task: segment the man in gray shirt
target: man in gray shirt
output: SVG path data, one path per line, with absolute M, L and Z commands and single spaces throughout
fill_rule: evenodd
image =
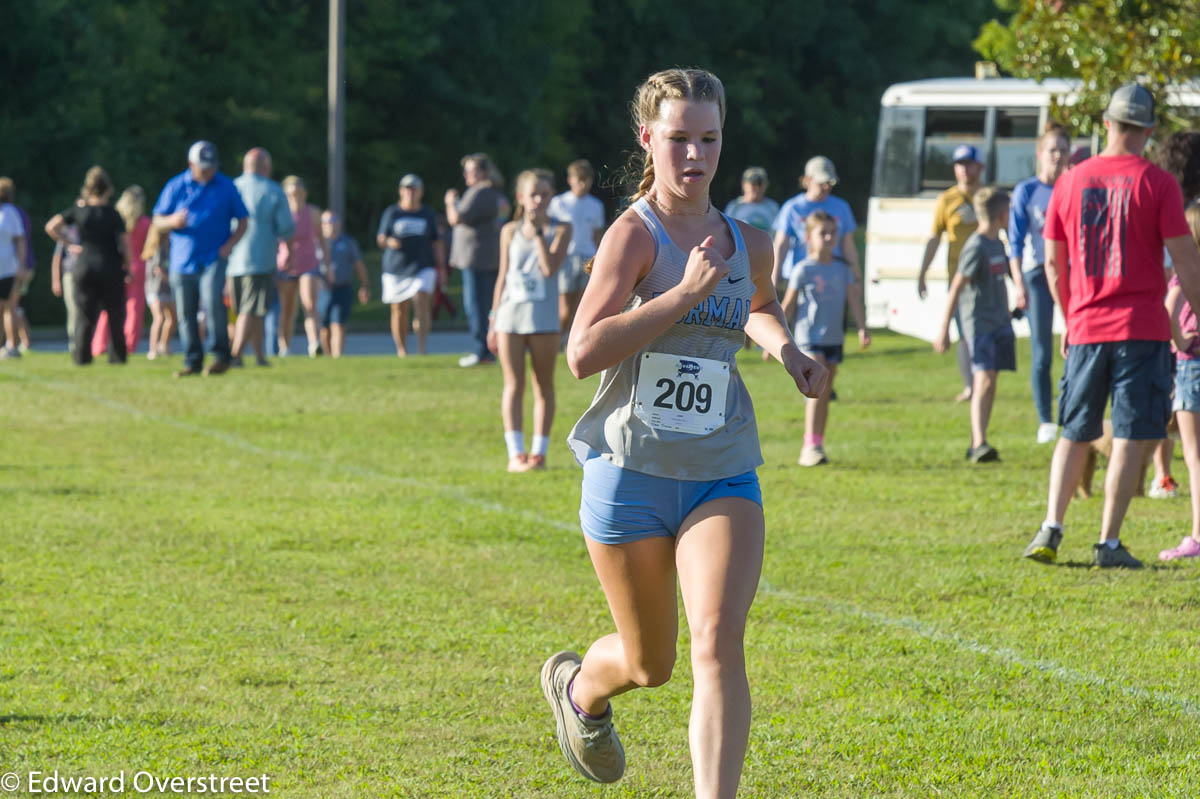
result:
M 246 233 L 231 251 L 227 271 L 230 295 L 238 315 L 236 323 L 232 348 L 233 364 L 240 365 L 242 352 L 247 342 L 253 346 L 259 365 L 267 365 L 264 347 L 264 317 L 274 301 L 277 247 L 281 240 L 290 251 L 290 239 L 294 231 L 294 222 L 284 193 L 280 185 L 267 177 L 271 170 L 271 156 L 265 149 L 256 147 L 246 152 L 243 162 L 243 174 L 233 181 L 250 215 Z
M 486 338 L 499 262 L 499 218 L 507 215 L 508 204 L 503 195 L 495 188 L 490 164 L 485 153 L 476 153 L 462 158 L 464 181 L 468 188 L 461 197 L 456 189 L 449 189 L 445 195 L 446 217 L 453 228 L 449 264 L 462 272 L 464 305 L 475 350 L 461 358 L 459 366 L 468 367 L 481 363 L 494 362 L 495 358 L 487 348 Z

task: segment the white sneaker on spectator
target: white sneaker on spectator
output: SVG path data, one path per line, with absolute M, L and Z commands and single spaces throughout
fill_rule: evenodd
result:
M 467 368 L 475 366 L 481 361 L 477 354 L 471 353 L 460 358 L 458 363 L 460 367 Z
M 1037 444 L 1053 443 L 1058 437 L 1058 426 L 1051 422 L 1039 424 L 1036 435 Z

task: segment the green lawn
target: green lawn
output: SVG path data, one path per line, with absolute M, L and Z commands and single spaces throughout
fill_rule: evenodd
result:
M 271 795 L 293 797 L 686 797 L 691 787 L 686 731 L 691 682 L 685 655 L 668 685 L 614 702 L 629 765 L 624 781 L 604 790 L 576 777 L 559 754 L 536 678 L 544 657 L 561 647 L 583 648 L 611 624 L 576 525 L 580 475 L 561 442 L 596 387 L 559 369 L 560 404 L 548 472 L 508 476 L 498 414 L 498 369 L 459 370 L 451 357 L 290 360 L 217 378 L 173 381 L 166 361 L 74 369 L 63 355 L 38 354 L 0 365 L 0 490 L 6 509 L 0 525 L 0 772 L 54 771 L 63 775 L 270 776 Z M 1049 446 L 1036 446 L 1027 372 L 1003 375 L 991 437 L 1004 462 L 966 466 L 968 408 L 949 402 L 959 387 L 953 360 L 912 339 L 880 334 L 873 349 L 844 363 L 826 445 L 832 465 L 810 471 L 797 468 L 804 407 L 781 369 L 749 354 L 741 364 L 760 418 L 768 538 L 764 576 L 746 641 L 756 711 L 742 787 L 746 797 L 1186 797 L 1200 791 L 1199 563 L 1158 567 L 1154 556 L 1188 530 L 1189 500 L 1135 499 L 1122 538 L 1154 568 L 1128 573 L 1089 570 L 1102 498 L 1072 504 L 1059 567 L 1021 561 L 1021 550 L 1043 516 Z

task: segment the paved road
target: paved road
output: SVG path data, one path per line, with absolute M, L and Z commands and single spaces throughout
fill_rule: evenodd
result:
M 346 356 L 395 356 L 395 348 L 389 332 L 351 332 L 346 338 Z M 429 354 L 465 354 L 472 349 L 470 336 L 466 331 L 431 332 L 428 343 Z M 43 335 L 34 334 L 34 351 L 66 353 L 68 348 L 65 336 Z M 304 335 L 293 338 L 293 348 L 303 353 L 305 345 Z M 409 352 L 416 353 L 416 337 L 411 335 L 408 339 Z M 145 338 L 134 355 L 143 357 L 147 350 Z M 178 353 L 179 347 L 177 339 L 173 344 L 174 351 Z

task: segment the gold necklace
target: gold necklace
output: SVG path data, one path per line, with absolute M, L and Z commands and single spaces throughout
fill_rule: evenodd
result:
M 659 209 L 667 214 L 687 216 L 708 216 L 712 208 L 711 199 L 709 199 L 707 209 L 703 212 L 694 212 L 678 211 L 670 209 L 664 206 L 653 196 L 648 194 L 646 198 L 655 205 Z

